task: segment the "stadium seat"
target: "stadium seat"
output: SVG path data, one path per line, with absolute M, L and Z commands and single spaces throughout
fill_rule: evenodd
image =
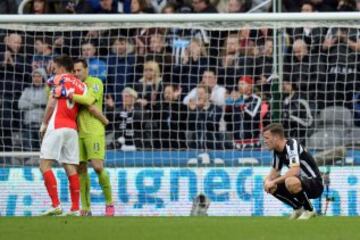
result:
M 360 145 L 360 128 L 358 127 L 354 127 L 350 129 L 349 130 L 346 135 L 346 145 L 349 146 Z
M 317 150 L 322 150 L 329 149 L 340 146 L 344 146 L 346 144 L 344 140 L 347 132 L 343 130 L 335 128 L 327 128 L 325 129 L 319 130 L 312 134 L 308 139 L 307 143 L 307 147 L 310 149 Z
M 319 115 L 316 122 L 317 128 L 319 128 L 332 127 L 336 125 L 340 125 L 343 128 L 348 128 L 352 127 L 353 123 L 353 119 L 352 114 L 350 110 L 346 108 L 338 106 L 332 106 L 334 107 L 329 107 L 322 110 Z

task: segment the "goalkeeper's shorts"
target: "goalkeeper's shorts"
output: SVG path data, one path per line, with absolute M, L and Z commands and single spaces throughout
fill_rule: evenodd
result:
M 73 129 L 69 128 L 60 128 L 58 129 L 48 129 L 45 134 L 44 139 L 43 137 L 40 153 L 40 159 L 55 160 L 61 163 L 72 164 L 79 165 L 79 154 L 78 135 L 77 131 Z
M 105 137 L 104 135 L 100 135 L 98 136 L 94 136 L 80 137 L 79 139 L 80 159 L 81 162 L 92 160 L 104 160 L 105 156 Z

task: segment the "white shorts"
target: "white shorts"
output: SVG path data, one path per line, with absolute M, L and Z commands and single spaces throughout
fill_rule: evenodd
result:
M 40 152 L 40 159 L 55 160 L 61 163 L 70 164 L 74 164 L 79 165 L 79 153 L 78 134 L 76 130 L 69 128 L 61 128 L 57 129 L 53 129 L 47 130 L 43 139 Z

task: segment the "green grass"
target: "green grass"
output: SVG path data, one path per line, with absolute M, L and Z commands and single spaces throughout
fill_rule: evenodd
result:
M 95 217 L 84 218 L 37 217 L 18 218 L 4 217 L 0 217 L 0 240 L 14 240 L 18 239 L 25 240 L 39 240 L 43 239 L 50 240 L 70 240 L 72 239 L 83 240 L 97 239 L 102 240 L 108 239 L 115 240 L 145 240 L 149 239 L 160 240 L 186 240 L 190 239 L 199 240 L 226 240 L 230 239 L 243 240 L 351 240 L 360 239 L 360 218 L 352 217 L 321 217 L 313 219 L 309 221 L 290 221 L 285 218 L 277 217 L 160 217 L 117 217 L 113 218 Z

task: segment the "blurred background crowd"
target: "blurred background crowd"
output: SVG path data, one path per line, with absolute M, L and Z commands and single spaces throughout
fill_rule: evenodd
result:
M 63 54 L 87 59 L 89 75 L 102 79 L 105 88 L 104 103 L 105 112 L 111 123 L 107 128 L 108 148 L 126 151 L 135 150 L 168 149 L 252 149 L 261 147 L 260 133 L 263 126 L 268 124 L 276 111 L 288 134 L 310 145 L 319 138 L 330 133 L 353 141 L 346 128 L 360 125 L 359 63 L 360 51 L 360 29 L 355 27 L 340 28 L 336 27 L 304 27 L 284 28 L 281 32 L 283 51 L 280 93 L 274 86 L 278 81 L 278 76 L 274 72 L 274 48 L 273 29 L 243 27 L 233 31 L 175 28 L 122 28 L 97 31 L 15 31 L 0 29 L 0 151 L 39 151 L 38 132 L 47 101 L 46 79 L 52 75 L 52 58 Z M 0 5 L 1 14 L 16 14 L 20 5 L 22 14 L 85 14 L 200 13 L 227 13 L 272 12 L 272 1 L 244 0 L 214 1 L 210 0 L 175 1 L 169 0 L 39 0 L 27 1 L 1 0 Z M 292 1 L 283 1 L 282 12 L 360 11 L 360 1 L 326 0 Z

